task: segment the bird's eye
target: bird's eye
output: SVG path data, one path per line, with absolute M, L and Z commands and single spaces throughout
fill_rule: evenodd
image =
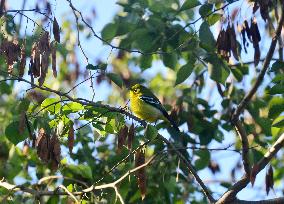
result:
M 134 93 L 138 93 L 136 92 L 139 90 L 135 89 L 133 91 Z

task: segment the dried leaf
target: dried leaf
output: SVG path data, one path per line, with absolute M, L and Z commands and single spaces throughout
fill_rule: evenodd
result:
M 23 77 L 25 69 L 26 61 L 26 55 L 25 44 L 23 44 L 23 46 L 21 48 L 21 57 L 19 67 L 19 77 Z
M 19 125 L 18 129 L 20 134 L 23 134 L 25 130 L 26 126 L 26 122 L 25 113 L 23 110 L 20 115 L 19 121 Z
M 267 172 L 266 173 L 265 182 L 266 186 L 266 190 L 267 194 L 268 196 L 268 194 L 271 188 L 272 190 L 274 185 L 273 174 L 273 169 L 271 165 L 270 165 Z
M 53 27 L 53 32 L 54 38 L 59 44 L 60 42 L 60 29 L 56 18 L 54 16 Z
M 71 124 L 69 129 L 68 138 L 68 143 L 69 153 L 72 154 L 72 152 L 74 144 L 74 131 L 73 124 Z
M 142 168 L 138 170 L 136 174 L 138 183 L 138 187 L 139 187 L 141 195 L 141 199 L 144 200 L 146 193 L 146 175 L 145 168 Z M 144 164 L 145 162 L 145 155 L 144 151 L 140 149 L 140 150 L 137 151 L 135 155 L 135 167 L 138 167 Z
M 49 159 L 49 138 L 46 134 L 44 129 L 42 127 L 39 131 L 36 143 L 37 153 L 40 159 L 45 162 L 47 163 Z
M 253 165 L 251 172 L 250 179 L 250 181 L 253 187 L 256 177 L 257 173 L 259 172 L 259 168 L 258 164 L 254 164 L 256 165 Z
M 132 149 L 133 139 L 134 141 L 135 131 L 134 125 L 133 122 L 129 129 L 128 134 L 128 138 L 127 136 L 128 142 L 128 149 L 132 150 L 130 149 Z
M 124 127 L 121 128 L 118 133 L 118 139 L 117 148 L 117 152 L 120 153 L 124 144 L 125 144 L 126 139 L 128 132 L 128 128 L 125 124 Z

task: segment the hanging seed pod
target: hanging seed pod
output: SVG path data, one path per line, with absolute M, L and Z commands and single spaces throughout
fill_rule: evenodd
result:
M 25 69 L 26 61 L 26 55 L 25 44 L 23 44 L 21 48 L 21 57 L 19 67 L 19 77 L 23 77 Z
M 74 145 L 74 131 L 73 124 L 71 124 L 69 129 L 68 136 L 68 143 L 69 153 L 72 154 L 72 152 Z
M 60 29 L 56 18 L 54 16 L 53 27 L 53 32 L 54 38 L 59 44 L 60 42 Z
M 239 60 L 238 43 L 237 45 L 236 35 L 234 27 L 234 25 L 233 25 L 229 27 L 230 31 L 230 38 L 231 46 L 231 50 L 235 59 L 238 60 Z
M 133 145 L 133 142 L 135 134 L 135 128 L 133 122 L 129 129 L 128 134 L 128 138 L 127 136 L 128 142 L 128 143 L 127 146 L 128 144 L 128 149 L 131 150 Z
M 254 62 L 255 66 L 257 66 L 260 60 L 260 54 L 261 56 L 260 52 L 259 43 L 261 39 L 260 33 L 258 27 L 257 23 L 256 18 L 255 18 L 251 20 L 251 29 L 250 27 L 252 38 L 253 44 L 254 50 L 255 48 L 254 58 Z
M 42 127 L 39 131 L 38 136 L 36 142 L 37 154 L 39 158 L 43 161 L 47 163 L 49 160 L 49 138 L 46 134 L 44 129 Z
M 120 153 L 121 153 L 121 151 L 123 147 L 123 146 L 125 143 L 128 133 L 128 128 L 125 124 L 124 127 L 121 128 L 118 133 L 118 137 L 117 148 L 117 152 Z
M 271 188 L 273 190 L 274 183 L 273 176 L 273 169 L 271 165 L 270 165 L 267 172 L 266 173 L 265 180 L 266 188 L 267 196 Z
M 141 199 L 144 200 L 146 193 L 146 175 L 145 168 L 142 168 L 138 170 L 136 174 L 137 178 L 138 186 L 140 190 L 141 195 Z M 135 155 L 135 167 L 138 167 L 144 164 L 145 162 L 145 155 L 144 151 L 140 149 L 140 150 L 137 151 Z
M 244 26 L 242 26 L 241 33 L 242 37 L 242 41 L 245 52 L 246 53 L 247 53 L 246 44 L 246 35 L 245 37 L 246 33 Z
M 255 13 L 259 8 L 258 2 L 255 2 L 253 8 L 253 14 L 255 14 Z
M 251 40 L 251 33 L 249 25 L 247 20 L 244 21 L 244 26 L 247 36 L 248 39 Z

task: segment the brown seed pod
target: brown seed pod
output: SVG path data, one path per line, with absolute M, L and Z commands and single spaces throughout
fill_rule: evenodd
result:
M 73 124 L 71 124 L 69 129 L 68 136 L 68 143 L 69 153 L 72 154 L 72 152 L 74 144 L 74 131 Z
M 271 165 L 270 165 L 267 172 L 266 173 L 265 180 L 266 188 L 267 196 L 268 194 L 271 188 L 272 190 L 274 185 L 273 174 L 273 169 Z
M 19 67 L 19 77 L 23 77 L 25 69 L 26 61 L 26 55 L 25 44 L 23 44 L 21 48 L 21 57 Z
M 247 20 L 244 21 L 244 26 L 247 36 L 248 39 L 251 40 L 251 34 L 249 25 Z
M 60 29 L 56 18 L 54 16 L 53 27 L 53 32 L 54 38 L 59 44 L 60 42 Z
M 234 26 L 233 24 L 230 28 L 230 38 L 231 46 L 231 50 L 235 59 L 238 60 L 239 60 L 238 43 L 237 45 L 236 35 L 234 27 Z
M 124 144 L 125 146 L 125 142 L 128 134 L 128 128 L 125 124 L 124 127 L 121 128 L 118 133 L 118 137 L 117 148 L 117 152 L 120 153 L 123 147 Z
M 58 167 L 60 163 L 61 154 L 61 150 L 60 143 L 58 139 L 58 136 L 55 134 L 54 134 L 51 139 L 50 142 L 50 146 L 49 150 L 51 163 L 51 168 L 54 170 L 56 170 Z
M 46 134 L 44 129 L 42 127 L 39 131 L 38 136 L 36 142 L 37 154 L 41 160 L 47 163 L 49 160 L 49 138 Z
M 145 168 L 142 168 L 138 170 L 136 174 L 137 178 L 138 186 L 140 190 L 141 195 L 141 199 L 144 200 L 146 193 L 146 173 Z M 140 149 L 136 152 L 135 157 L 135 167 L 138 167 L 144 164 L 145 162 L 145 154 L 143 150 Z
M 51 49 L 52 61 L 52 65 L 53 75 L 56 79 L 57 75 L 56 64 L 56 45 L 54 41 L 52 44 L 51 42 Z
M 127 136 L 128 142 L 128 149 L 130 149 L 131 151 L 133 144 L 133 142 L 135 134 L 135 128 L 133 122 L 129 129 L 128 134 L 128 138 Z
M 10 75 L 13 71 L 13 66 L 18 60 L 20 56 L 21 50 L 20 46 L 19 45 L 17 40 L 10 41 L 4 40 L 1 45 L 0 48 L 0 54 L 4 55 L 5 57 L 5 59 L 8 65 L 8 73 L 10 73 Z

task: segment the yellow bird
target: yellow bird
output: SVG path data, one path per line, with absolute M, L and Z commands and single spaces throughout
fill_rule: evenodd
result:
M 178 127 L 175 122 L 171 119 L 167 112 L 159 100 L 151 91 L 151 90 L 139 84 L 136 84 L 130 88 L 130 107 L 132 112 L 139 118 L 143 120 L 145 120 L 149 122 L 155 122 L 160 119 L 166 121 L 170 122 L 173 127 L 178 131 L 180 131 Z

